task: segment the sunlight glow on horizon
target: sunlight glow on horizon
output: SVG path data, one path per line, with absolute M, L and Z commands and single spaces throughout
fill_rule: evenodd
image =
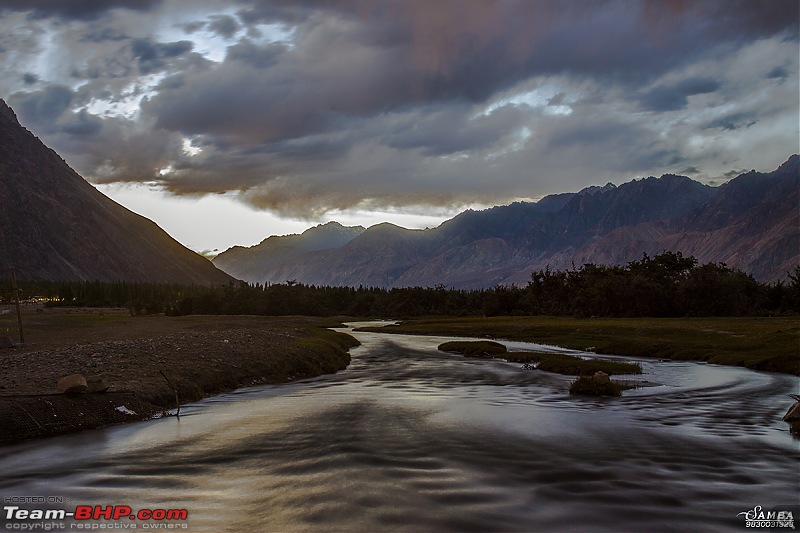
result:
M 379 211 L 347 210 L 328 213 L 321 221 L 282 218 L 267 211 L 261 211 L 243 204 L 234 194 L 208 195 L 199 197 L 175 196 L 146 184 L 116 184 L 93 184 L 99 191 L 130 210 L 152 220 L 180 243 L 198 253 L 211 252 L 215 255 L 233 246 L 253 246 L 273 235 L 298 234 L 317 225 L 335 221 L 345 226 L 360 226 L 368 227 L 384 222 L 388 222 L 410 229 L 420 229 L 436 227 L 459 212 L 441 211 L 433 215 L 395 211 Z

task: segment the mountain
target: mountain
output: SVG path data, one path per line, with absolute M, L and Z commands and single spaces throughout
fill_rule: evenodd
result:
M 715 196 L 706 204 L 682 217 L 624 228 L 611 232 L 569 256 L 577 264 L 588 262 L 608 264 L 622 264 L 641 257 L 642 252 L 653 255 L 666 250 L 679 250 L 685 255 L 695 256 L 700 262 L 721 262 L 752 274 L 761 281 L 772 282 L 784 279 L 800 262 L 800 158 L 795 155 L 773 172 L 768 174 L 750 172 L 733 179 L 721 186 Z M 565 266 L 565 259 L 552 261 L 555 267 Z
M 271 237 L 255 247 L 248 249 L 234 247 L 217 256 L 214 261 L 217 266 L 248 281 L 280 283 L 292 279 L 308 284 L 323 285 L 378 286 L 383 287 L 402 286 L 402 277 L 408 270 L 458 246 L 468 246 L 473 242 L 495 238 L 506 239 L 512 237 L 544 214 L 559 209 L 573 194 L 564 194 L 545 198 L 536 203 L 519 202 L 482 211 L 466 211 L 434 229 L 426 230 L 409 230 L 389 223 L 377 224 L 364 231 L 341 247 L 298 253 L 296 249 L 280 250 L 275 247 L 260 247 L 276 237 Z M 259 261 L 247 262 L 247 252 L 254 252 L 257 247 L 262 249 L 258 251 Z M 306 233 L 300 236 L 287 236 L 294 243 L 304 237 Z M 262 265 L 254 270 L 246 270 L 255 263 Z M 416 284 L 424 283 L 418 279 Z
M 151 221 L 126 209 L 101 193 L 68 166 L 66 162 L 19 123 L 14 111 L 0 98 L 0 268 L 13 267 L 18 278 L 33 280 L 79 280 L 173 282 L 203 284 L 224 283 L 233 279 L 206 259 L 184 247 Z
M 213 261 L 216 266 L 237 278 L 254 282 L 275 281 L 276 271 L 280 271 L 283 264 L 310 252 L 339 248 L 364 232 L 365 228 L 361 226 L 346 227 L 336 222 L 330 222 L 309 229 L 298 235 L 276 236 L 269 237 L 257 245 L 250 247 L 235 246 L 216 256 Z M 277 279 L 285 281 L 290 278 Z
M 531 271 L 540 266 L 545 267 L 554 254 L 569 254 L 578 247 L 617 228 L 682 214 L 708 201 L 715 190 L 686 178 L 666 175 L 661 178 L 649 178 L 624 184 L 620 186 L 591 187 L 561 200 L 567 200 L 561 205 L 553 205 L 556 209 L 524 224 L 508 235 L 494 235 L 492 239 L 475 239 L 460 247 L 446 249 L 429 261 L 413 266 L 398 281 L 402 285 L 430 284 L 432 280 L 445 278 L 440 283 L 468 288 L 486 287 L 498 284 L 527 283 Z M 477 215 L 482 218 L 490 218 L 491 212 L 482 212 Z
M 288 253 L 271 247 L 269 258 L 241 277 L 250 281 L 279 283 L 291 279 L 305 284 L 391 287 L 444 285 L 460 288 L 476 288 L 515 283 L 525 285 L 534 269 L 547 268 L 562 269 L 586 263 L 621 264 L 665 251 L 680 251 L 685 255 L 693 255 L 701 262 L 722 262 L 750 273 L 763 282 L 784 279 L 800 261 L 800 207 L 797 156 L 793 156 L 773 173 L 747 172 L 716 189 L 676 174 L 644 178 L 619 185 L 591 186 L 579 192 L 548 196 L 537 202 L 521 202 L 480 211 L 467 210 L 434 229 L 410 230 L 389 224 L 375 225 L 338 247 Z M 233 249 L 218 256 L 215 264 L 235 275 L 244 273 L 230 266 L 239 250 Z

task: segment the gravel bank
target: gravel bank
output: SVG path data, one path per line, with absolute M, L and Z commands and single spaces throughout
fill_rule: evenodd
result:
M 0 380 L 0 425 L 12 425 L 2 433 L 9 438 L 30 436 L 29 432 L 15 433 L 12 426 L 30 422 L 31 416 L 21 416 L 18 412 L 27 410 L 37 420 L 50 420 L 38 414 L 55 404 L 62 416 L 52 428 L 38 431 L 38 435 L 48 435 L 136 419 L 108 409 L 110 394 L 85 394 L 83 399 L 55 394 L 56 383 L 61 377 L 71 374 L 102 377 L 109 386 L 109 393 L 131 393 L 139 402 L 140 419 L 174 405 L 175 391 L 163 376 L 162 371 L 176 387 L 182 403 L 243 386 L 290 381 L 338 371 L 349 364 L 348 349 L 358 343 L 351 337 L 325 329 L 321 320 L 308 318 L 222 317 L 215 316 L 169 317 L 135 317 L 97 312 L 74 314 L 60 312 L 33 315 L 26 330 L 26 344 L 0 351 L 0 360 L 3 370 Z M 31 395 L 46 395 L 47 403 L 30 400 Z M 85 413 L 95 413 L 96 422 L 86 422 L 92 417 Z M 81 423 L 64 423 L 69 418 Z

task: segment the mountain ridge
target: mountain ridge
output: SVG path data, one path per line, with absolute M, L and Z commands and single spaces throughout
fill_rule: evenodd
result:
M 542 268 L 570 268 L 574 264 L 592 263 L 621 265 L 647 254 L 675 251 L 694 256 L 701 262 L 722 262 L 750 273 L 762 281 L 779 281 L 800 262 L 800 231 L 798 189 L 798 155 L 793 155 L 772 173 L 747 172 L 716 188 L 673 174 L 638 179 L 620 185 L 590 186 L 576 193 L 563 193 L 542 198 L 539 202 L 517 202 L 480 211 L 467 210 L 431 229 L 413 231 L 387 224 L 373 226 L 340 247 L 290 256 L 271 256 L 269 267 L 259 266 L 259 258 L 253 257 L 250 282 L 279 283 L 290 279 L 307 284 L 392 287 L 445 285 L 460 288 L 480 288 L 503 284 L 526 284 L 532 271 Z M 227 250 L 214 260 L 226 259 Z
M 271 256 L 281 253 L 280 260 L 284 261 L 303 254 L 341 247 L 354 238 L 362 234 L 367 229 L 361 226 L 344 226 L 336 222 L 329 222 L 308 229 L 301 233 L 282 236 L 271 236 L 263 240 L 258 244 L 250 247 L 234 246 L 215 257 L 212 262 L 217 266 L 237 278 L 251 280 L 259 276 L 259 271 L 268 268 L 280 268 L 279 264 L 270 261 Z
M 131 211 L 108 198 L 81 177 L 55 152 L 20 124 L 12 109 L 0 98 L 0 250 L 2 267 L 12 267 L 19 279 L 58 281 L 109 281 L 175 282 L 204 284 L 223 283 L 233 280 L 230 276 L 215 267 L 211 262 L 184 247 L 150 220 Z

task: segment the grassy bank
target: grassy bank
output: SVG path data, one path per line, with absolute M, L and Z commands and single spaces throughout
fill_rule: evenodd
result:
M 604 354 L 684 360 L 692 360 L 800 375 L 800 325 L 797 317 L 759 318 L 683 318 L 677 319 L 621 318 L 580 319 L 561 317 L 503 317 L 481 318 L 435 318 L 410 319 L 398 325 L 379 328 L 364 328 L 375 332 L 476 337 L 513 340 L 554 345 Z
M 103 377 L 113 393 L 132 392 L 143 402 L 157 408 L 175 406 L 175 392 L 161 373 L 165 374 L 177 389 L 180 401 L 184 403 L 243 386 L 285 382 L 335 372 L 346 367 L 350 361 L 349 348 L 359 343 L 351 336 L 325 329 L 334 324 L 328 319 L 297 317 L 208 316 L 170 317 L 159 316 L 135 317 L 111 310 L 75 310 L 71 312 L 49 310 L 24 316 L 26 344 L 0 350 L 3 372 L 0 376 L 0 398 L 10 401 L 23 395 L 54 394 L 58 378 L 71 374 Z M 88 427 L 62 424 L 50 431 L 46 428 L 38 434 L 47 435 Z M 47 396 L 49 402 L 62 403 L 66 413 L 74 402 L 62 395 Z M 4 316 L 0 318 L 0 336 L 10 329 L 9 318 Z M 13 328 L 8 336 L 16 340 Z
M 263 334 L 230 330 L 219 351 L 225 357 L 189 359 L 186 364 L 164 371 L 177 388 L 181 402 L 192 401 L 245 386 L 282 383 L 314 377 L 343 370 L 350 362 L 349 348 L 359 345 L 357 341 L 349 335 L 310 325 L 296 329 L 276 338 L 270 336 L 262 342 Z M 161 406 L 174 404 L 174 394 L 163 378 L 151 382 L 137 392 L 144 400 Z M 248 343 L 237 347 L 236 336 L 246 335 Z

